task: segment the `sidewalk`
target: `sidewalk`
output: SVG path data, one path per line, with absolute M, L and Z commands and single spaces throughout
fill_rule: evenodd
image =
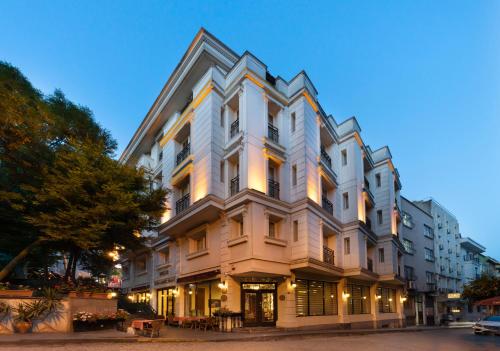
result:
M 72 333 L 68 334 L 62 333 L 18 334 L 0 335 L 0 347 L 10 345 L 34 345 L 86 343 L 113 343 L 158 342 L 163 343 L 200 342 L 265 341 L 289 338 L 299 338 L 319 336 L 321 337 L 336 336 L 346 336 L 388 333 L 421 332 L 440 329 L 467 328 L 470 326 L 433 327 L 415 327 L 384 329 L 363 329 L 341 330 L 330 330 L 326 329 L 318 330 L 285 330 L 275 329 L 259 330 L 248 332 L 222 333 L 223 332 L 205 331 L 168 327 L 161 328 L 160 337 L 152 338 L 133 336 L 115 330 Z

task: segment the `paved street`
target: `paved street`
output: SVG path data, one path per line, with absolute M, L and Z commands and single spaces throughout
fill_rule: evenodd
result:
M 317 337 L 290 338 L 273 341 L 231 342 L 176 343 L 93 343 L 77 345 L 15 346 L 0 347 L 2 351 L 7 350 L 60 351 L 64 350 L 79 351 L 125 351 L 129 350 L 148 351 L 162 350 L 183 351 L 187 350 L 220 351 L 225 350 L 252 351 L 256 350 L 263 351 L 272 351 L 285 350 L 290 351 L 313 350 L 320 350 L 377 351 L 381 350 L 386 351 L 394 350 L 403 351 L 442 351 L 451 350 L 455 351 L 476 350 L 484 351 L 491 350 L 500 350 L 500 337 L 488 336 L 474 336 L 470 328 L 462 329 L 440 330 L 421 332 L 410 332 L 353 336 Z

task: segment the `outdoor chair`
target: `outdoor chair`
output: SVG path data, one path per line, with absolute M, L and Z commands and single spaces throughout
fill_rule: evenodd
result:
M 170 326 L 174 326 L 178 327 L 180 326 L 179 322 L 180 321 L 175 319 L 174 315 L 168 315 L 167 320 L 167 324 Z
M 164 320 L 162 319 L 156 319 L 158 320 L 153 320 L 151 323 L 151 327 L 145 327 L 143 331 L 145 336 L 149 336 L 148 335 L 152 338 L 153 338 L 153 336 L 159 337 L 160 335 L 160 330 L 164 322 Z

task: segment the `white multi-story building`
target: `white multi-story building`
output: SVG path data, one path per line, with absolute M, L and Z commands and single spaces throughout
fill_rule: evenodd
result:
M 132 299 L 148 301 L 163 316 L 211 315 L 220 308 L 241 312 L 245 325 L 275 325 L 283 327 L 301 327 L 315 325 L 331 325 L 353 327 L 399 326 L 403 324 L 404 281 L 401 277 L 403 248 L 399 235 L 401 227 L 400 179 L 387 146 L 373 151 L 362 140 L 360 127 L 354 117 L 340 123 L 324 112 L 318 101 L 316 89 L 304 71 L 288 81 L 271 75 L 264 64 L 249 52 L 238 55 L 206 31 L 200 30 L 121 156 L 121 162 L 151 169 L 159 183 L 172 190 L 167 211 L 157 236 L 150 237 L 150 248 L 130 254 L 122 263 L 124 271 L 124 285 Z
M 482 253 L 485 252 L 486 248 L 469 237 L 465 237 L 460 240 L 461 252 L 461 258 L 463 261 L 463 274 L 462 281 L 463 285 L 467 284 L 472 281 L 480 277 L 487 270 L 485 265 L 486 261 L 483 257 Z

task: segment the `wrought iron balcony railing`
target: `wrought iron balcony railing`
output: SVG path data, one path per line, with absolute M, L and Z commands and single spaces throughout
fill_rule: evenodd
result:
M 238 134 L 239 132 L 239 119 L 237 119 L 231 124 L 230 129 L 230 138 L 232 138 Z
M 321 147 L 321 158 L 322 162 L 324 162 L 331 170 L 332 166 L 332 163 L 331 158 L 328 154 L 324 148 L 325 147 Z
M 237 176 L 232 179 L 231 178 L 230 185 L 230 195 L 232 196 L 239 192 L 239 176 Z
M 269 196 L 274 198 L 279 199 L 279 195 L 280 187 L 279 182 L 269 179 L 268 182 L 268 194 Z
M 268 138 L 274 142 L 277 143 L 279 143 L 279 130 L 273 125 L 272 124 L 268 124 Z
M 323 246 L 323 262 L 333 265 L 335 264 L 334 257 L 334 250 L 333 250 L 326 246 Z
M 190 194 L 188 193 L 178 200 L 176 202 L 176 214 L 178 214 L 184 211 L 189 207 L 190 203 Z
M 333 215 L 333 205 L 324 194 L 322 197 L 322 208 L 326 210 L 329 213 Z
M 177 154 L 176 159 L 176 166 L 177 166 L 184 160 L 185 160 L 190 153 L 190 143 L 189 143 Z

